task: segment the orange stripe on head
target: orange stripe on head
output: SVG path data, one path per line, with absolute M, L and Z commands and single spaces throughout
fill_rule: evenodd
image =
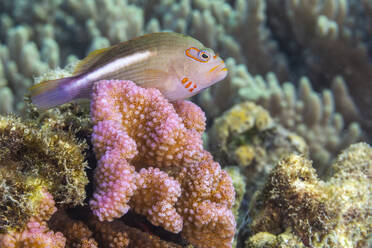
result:
M 192 51 L 196 51 L 198 54 L 200 51 L 201 50 L 195 47 L 192 47 L 188 48 L 185 52 L 186 56 L 187 56 L 197 61 L 204 63 L 208 62 L 209 61 L 202 60 L 197 57 L 195 57 L 192 53 Z
M 190 82 L 184 86 L 186 87 L 184 88 L 189 88 L 191 86 L 192 82 Z

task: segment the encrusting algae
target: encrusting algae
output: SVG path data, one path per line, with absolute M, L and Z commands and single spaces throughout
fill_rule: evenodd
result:
M 5 231 L 10 228 L 18 228 L 25 224 L 38 210 L 40 201 L 40 192 L 45 189 L 52 194 L 58 206 L 62 207 L 73 206 L 81 204 L 85 198 L 85 186 L 88 182 L 84 169 L 88 165 L 84 161 L 83 151 L 87 146 L 83 143 L 78 141 L 72 136 L 66 133 L 59 131 L 52 131 L 45 127 L 40 129 L 35 123 L 29 122 L 24 123 L 18 118 L 10 116 L 6 117 L 0 116 L 0 194 L 2 197 L 0 200 L 0 230 Z

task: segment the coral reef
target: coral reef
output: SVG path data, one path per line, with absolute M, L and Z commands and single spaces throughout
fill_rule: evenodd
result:
M 261 245 L 267 243 L 269 247 L 280 247 L 279 243 L 284 245 L 289 240 L 300 247 L 306 246 L 317 247 L 366 247 L 368 236 L 371 232 L 371 224 L 372 218 L 370 209 L 371 197 L 371 174 L 372 148 L 364 143 L 359 143 L 349 147 L 337 157 L 329 173 L 326 181 L 319 180 L 309 160 L 301 156 L 291 155 L 281 160 L 271 173 L 264 188 L 251 204 L 250 215 L 253 220 L 249 224 L 248 229 L 251 234 L 246 243 L 247 247 L 264 247 Z
M 201 40 L 205 45 L 217 49 L 224 58 L 232 57 L 240 64 L 244 63 L 252 74 L 264 75 L 271 71 L 276 74 L 280 81 L 292 79 L 296 83 L 300 76 L 308 76 L 317 90 L 328 87 L 337 76 L 341 76 L 349 86 L 352 98 L 367 120 L 371 115 L 368 110 L 369 98 L 366 92 L 371 64 L 368 56 L 370 48 L 368 41 L 371 8 L 369 1 L 365 0 L 358 4 L 356 0 L 319 1 L 268 0 L 262 1 L 251 1 L 239 0 L 232 2 L 221 0 L 214 1 L 184 0 L 177 2 L 166 0 L 150 2 L 139 0 L 101 0 L 93 2 L 89 1 L 47 1 L 41 0 L 29 2 L 17 0 L 0 2 L 1 44 L 0 91 L 9 101 L 2 101 L 3 112 L 18 111 L 23 107 L 21 101 L 26 88 L 32 84 L 32 78 L 58 66 L 64 66 L 76 56 L 81 58 L 92 50 L 132 38 L 146 32 L 169 30 L 190 34 Z M 234 96 L 225 91 L 227 99 Z
M 177 209 L 184 219 L 184 226 L 181 233 L 185 238 L 198 247 L 231 247 L 231 242 L 235 232 L 235 220 L 231 210 L 234 200 L 234 189 L 232 185 L 231 179 L 226 172 L 221 169 L 219 164 L 212 161 L 205 161 L 188 168 L 184 168 L 177 177 L 177 181 L 179 181 L 183 190 L 181 196 L 176 204 Z
M 204 130 L 204 115 L 200 108 L 189 102 L 176 102 L 173 107 L 160 93 L 157 89 L 146 89 L 136 86 L 132 81 L 98 81 L 94 86 L 91 112 L 94 126 L 92 139 L 98 162 L 95 172 L 95 191 L 89 205 L 93 212 L 101 221 L 106 220 L 110 221 L 123 215 L 131 208 L 136 212 L 145 215 L 152 224 L 161 226 L 168 231 L 176 233 L 180 232 L 188 240 L 199 247 L 230 247 L 235 230 L 235 221 L 231 210 L 235 194 L 231 180 L 227 173 L 221 169 L 219 164 L 214 162 L 209 153 L 203 150 L 201 134 Z M 181 111 L 179 116 L 176 111 Z
M 82 203 L 85 198 L 85 187 L 88 181 L 85 171 L 86 164 L 82 153 L 85 148 L 85 144 L 77 141 L 74 137 L 66 133 L 54 131 L 45 126 L 40 129 L 35 122 L 23 122 L 19 119 L 11 116 L 7 117 L 0 116 L 0 181 L 2 182 L 0 186 L 1 203 L 0 212 L 0 226 L 2 230 L 12 227 L 20 227 L 30 219 L 39 209 L 39 201 L 40 189 L 44 188 L 53 195 L 54 199 L 60 207 L 74 206 Z
M 229 84 L 222 83 L 218 86 L 203 92 L 201 98 L 201 104 L 203 108 L 207 109 L 207 113 L 213 113 L 218 115 L 220 111 L 225 109 L 235 102 L 239 102 L 247 100 L 252 101 L 268 110 L 271 116 L 275 118 L 277 123 L 304 138 L 309 147 L 311 159 L 315 161 L 317 167 L 322 168 L 328 166 L 336 155 L 343 149 L 356 142 L 362 138 L 362 131 L 360 125 L 355 121 L 359 120 L 357 111 L 348 95 L 346 86 L 343 80 L 339 77 L 335 78 L 333 85 L 333 91 L 327 90 L 323 90 L 321 97 L 313 90 L 310 83 L 306 77 L 300 80 L 299 87 L 297 92 L 292 83 L 287 83 L 280 85 L 275 75 L 271 73 L 268 74 L 266 80 L 260 76 L 253 77 L 244 66 L 235 64 L 233 60 L 228 60 L 226 64 L 230 68 L 230 73 L 228 77 Z M 343 116 L 335 110 L 342 110 Z M 344 120 L 343 114 L 348 119 Z
M 370 234 L 370 148 L 364 144 L 353 145 L 337 157 L 342 150 L 361 140 L 370 141 L 372 128 L 371 93 L 371 23 L 372 4 L 370 0 L 183 0 L 179 1 L 165 0 L 148 1 L 138 0 L 49 0 L 2 0 L 0 4 L 0 114 L 11 113 L 21 114 L 28 121 L 22 121 L 12 116 L 0 118 L 0 230 L 10 232 L 0 238 L 15 247 L 28 245 L 65 247 L 178 247 L 186 245 L 173 236 L 186 240 L 199 247 L 230 245 L 234 230 L 233 214 L 246 227 L 236 241 L 242 247 L 328 247 L 364 247 Z M 127 101 L 118 98 L 109 104 L 101 94 L 92 105 L 93 122 L 86 105 L 68 104 L 42 113 L 23 100 L 28 87 L 45 79 L 53 79 L 70 75 L 77 58 L 82 58 L 91 51 L 147 33 L 170 30 L 191 35 L 217 51 L 225 60 L 230 73 L 224 82 L 215 85 L 193 98 L 204 110 L 208 120 L 199 108 L 187 100 L 168 104 L 155 92 L 124 86 L 126 94 L 138 94 Z M 48 223 L 49 228 L 45 223 L 55 209 L 46 217 L 35 219 L 42 207 L 44 197 L 51 193 L 59 210 Z M 80 204 L 87 201 L 100 220 L 114 220 L 102 222 L 92 217 L 78 218 L 72 214 L 76 209 L 64 212 L 65 208 Z M 124 218 L 135 213 L 148 221 L 143 228 L 128 224 Z M 94 189 L 88 184 L 86 199 L 84 187 L 88 182 L 84 171 L 87 167 L 84 156 L 93 170 Z M 230 178 L 203 148 L 202 135 L 218 162 L 227 167 Z M 242 218 L 250 202 L 251 208 L 249 218 Z M 150 101 L 141 100 L 141 94 L 153 97 Z M 236 200 L 232 196 L 232 184 L 236 190 Z M 265 189 L 254 194 L 266 182 Z M 164 229 L 174 233 L 159 234 Z M 274 168 L 278 161 L 289 154 L 286 158 Z M 50 70 L 68 65 L 65 69 Z M 97 105 L 103 106 L 100 114 Z

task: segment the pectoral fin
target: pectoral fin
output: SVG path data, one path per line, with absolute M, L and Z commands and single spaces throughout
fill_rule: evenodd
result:
M 146 77 L 146 78 L 143 82 L 139 82 L 138 84 L 143 87 L 150 87 L 163 88 L 168 80 L 170 76 L 169 73 L 166 72 L 161 70 L 152 69 L 148 69 L 143 72 Z

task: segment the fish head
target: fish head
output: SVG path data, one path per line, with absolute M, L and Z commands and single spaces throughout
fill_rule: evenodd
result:
M 185 70 L 185 74 L 187 74 L 189 78 L 193 78 L 194 81 L 198 83 L 199 88 L 202 89 L 206 88 L 222 80 L 227 76 L 228 70 L 225 65 L 224 61 L 210 48 L 200 48 L 193 46 L 185 49 L 185 55 L 188 60 L 188 64 Z

